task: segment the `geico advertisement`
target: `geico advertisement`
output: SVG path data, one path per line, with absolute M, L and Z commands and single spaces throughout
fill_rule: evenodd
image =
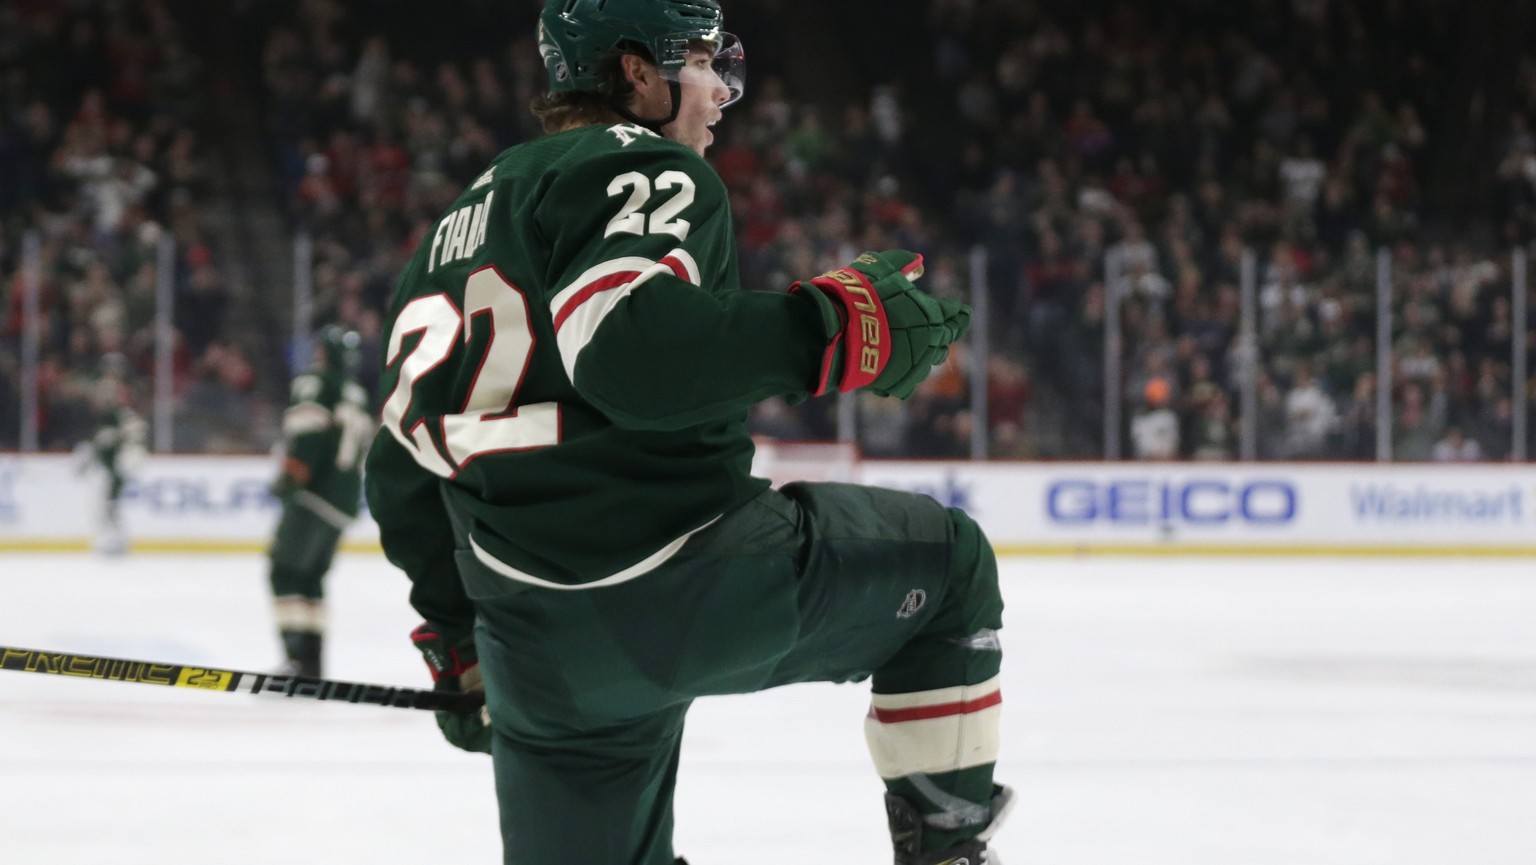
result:
M 148 458 L 128 479 L 119 497 L 119 510 L 124 531 L 131 541 L 227 541 L 233 543 L 266 542 L 275 526 L 281 505 L 268 491 L 278 469 L 275 460 L 264 457 L 214 457 L 174 456 Z M 95 465 L 72 456 L 34 456 L 0 455 L 0 541 L 76 541 L 92 537 L 100 527 L 104 513 L 107 476 Z M 377 529 L 364 512 L 345 534 L 348 540 L 377 539 Z
M 1536 470 L 1524 465 L 1434 466 L 1234 464 L 1045 464 L 865 462 L 862 474 L 865 483 L 923 493 L 973 515 L 999 547 L 1082 548 L 1097 544 L 1202 545 L 1339 548 L 1414 547 L 1482 547 L 1536 552 Z

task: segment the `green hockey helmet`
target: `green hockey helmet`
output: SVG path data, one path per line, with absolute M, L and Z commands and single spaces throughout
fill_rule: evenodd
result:
M 727 104 L 739 100 L 744 89 L 745 58 L 739 39 L 721 29 L 723 17 L 718 0 L 546 0 L 539 24 L 540 51 L 547 71 L 550 96 L 565 92 L 598 92 L 603 84 L 599 61 L 605 56 L 625 46 L 642 47 L 665 76 L 674 79 L 686 63 L 690 42 L 701 41 L 715 45 L 715 70 L 732 93 Z
M 351 372 L 357 366 L 361 343 L 361 339 L 358 333 L 337 325 L 328 325 L 319 332 L 318 345 L 323 357 L 326 368 Z

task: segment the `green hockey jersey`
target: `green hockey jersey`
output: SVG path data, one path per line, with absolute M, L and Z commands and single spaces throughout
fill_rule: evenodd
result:
M 282 423 L 285 455 L 284 472 L 293 477 L 301 503 L 340 529 L 356 516 L 359 511 L 362 463 L 374 426 L 368 410 L 367 391 L 337 369 L 318 367 L 295 377 L 290 386 L 290 403 L 284 414 Z
M 717 175 L 695 152 L 634 125 L 579 127 L 507 150 L 465 191 L 424 239 L 400 280 L 387 317 L 388 338 L 381 381 L 382 426 L 368 459 L 368 499 L 389 557 L 415 581 L 413 604 L 443 628 L 468 619 L 453 563 L 449 516 L 457 526 L 461 551 L 512 583 L 574 587 L 612 584 L 646 572 L 676 552 L 688 536 L 768 485 L 749 473 L 753 446 L 744 424 L 749 407 L 768 396 L 808 394 L 828 344 L 816 303 L 801 295 L 740 289 L 727 191 Z
M 126 475 L 135 469 L 143 459 L 148 424 L 135 412 L 126 406 L 115 406 L 98 413 L 96 426 L 89 441 L 88 446 L 94 460 L 112 476 Z

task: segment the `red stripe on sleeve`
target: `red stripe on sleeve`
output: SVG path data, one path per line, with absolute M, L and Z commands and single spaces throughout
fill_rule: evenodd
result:
M 598 293 L 623 286 L 627 284 L 639 275 L 639 271 L 625 271 L 603 277 L 589 284 L 576 293 L 557 313 L 554 319 L 554 327 L 558 331 L 566 319 L 582 304 Z
M 693 283 L 693 279 L 687 270 L 686 266 L 677 258 L 673 256 L 667 256 L 661 259 L 659 263 L 663 264 L 670 268 L 677 277 L 685 282 Z
M 883 709 L 872 706 L 870 714 L 879 723 L 897 723 L 974 713 L 1001 704 L 1001 691 L 995 691 L 974 700 L 898 709 Z

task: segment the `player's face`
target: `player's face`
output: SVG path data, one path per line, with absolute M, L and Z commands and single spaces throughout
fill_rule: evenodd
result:
M 698 43 L 690 47 L 686 64 L 678 73 L 681 95 L 681 102 L 676 119 L 660 129 L 663 135 L 689 147 L 702 156 L 713 141 L 713 134 L 710 127 L 722 117 L 722 108 L 731 98 L 731 91 L 713 67 L 715 53 L 712 46 L 706 43 Z

